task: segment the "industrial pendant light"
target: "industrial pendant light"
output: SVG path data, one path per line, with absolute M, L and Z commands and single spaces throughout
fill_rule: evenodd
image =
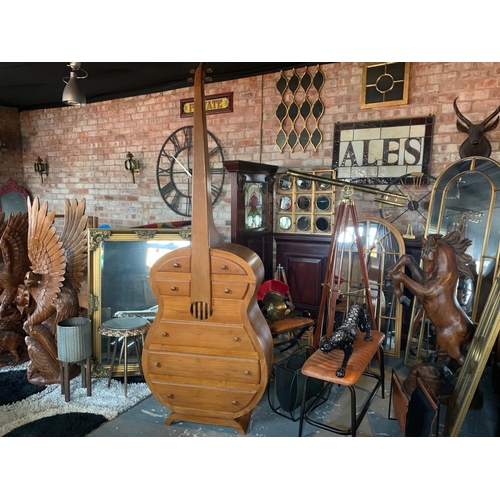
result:
M 66 86 L 63 92 L 62 99 L 63 103 L 74 106 L 86 106 L 86 98 L 77 81 L 79 79 L 83 79 L 87 77 L 88 73 L 82 69 L 85 74 L 84 76 L 77 76 L 77 72 L 81 69 L 81 64 L 78 62 L 72 62 L 68 65 L 71 69 L 69 78 L 62 78 L 66 85 Z

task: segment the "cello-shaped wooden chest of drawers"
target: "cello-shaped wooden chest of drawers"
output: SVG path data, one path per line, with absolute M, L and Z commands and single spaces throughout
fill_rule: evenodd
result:
M 191 287 L 196 286 L 197 277 L 191 273 L 191 249 L 176 250 L 159 259 L 151 270 L 150 282 L 159 304 L 158 313 L 147 335 L 143 353 L 143 366 L 145 378 L 153 394 L 161 403 L 173 411 L 164 424 L 168 425 L 177 420 L 230 426 L 245 434 L 253 410 L 265 391 L 272 364 L 273 351 L 272 336 L 256 301 L 256 291 L 263 279 L 263 267 L 259 257 L 248 248 L 230 243 L 224 243 L 210 250 L 212 309 L 210 317 L 200 321 L 191 311 Z

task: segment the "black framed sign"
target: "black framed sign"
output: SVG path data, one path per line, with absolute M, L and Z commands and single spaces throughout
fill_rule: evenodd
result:
M 413 117 L 400 119 L 380 120 L 362 122 L 336 123 L 334 129 L 334 140 L 332 168 L 336 171 L 338 180 L 362 184 L 387 184 L 399 177 L 406 174 L 418 172 L 429 174 L 434 120 L 434 115 L 423 117 Z

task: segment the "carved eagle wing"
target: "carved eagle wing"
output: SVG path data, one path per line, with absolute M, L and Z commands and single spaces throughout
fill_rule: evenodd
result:
M 76 199 L 71 202 L 65 198 L 65 215 L 63 232 L 61 238 L 64 248 L 66 259 L 66 267 L 65 278 L 73 287 L 78 294 L 81 289 L 83 280 L 85 279 L 87 267 L 87 222 L 88 216 L 85 212 L 85 199 L 79 202 Z
M 55 211 L 47 212 L 47 201 L 40 206 L 37 196 L 31 206 L 28 200 L 28 255 L 34 276 L 25 279 L 25 283 L 36 304 L 36 310 L 32 313 L 29 323 L 33 325 L 43 321 L 52 315 L 54 308 L 54 302 L 61 290 L 65 272 L 66 262 L 63 246 L 53 224 L 55 216 Z

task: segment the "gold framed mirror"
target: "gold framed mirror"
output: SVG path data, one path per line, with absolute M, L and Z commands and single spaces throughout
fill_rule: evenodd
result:
M 114 317 L 133 316 L 140 316 L 152 321 L 156 314 L 157 302 L 149 283 L 149 272 L 151 267 L 158 258 L 173 250 L 190 245 L 189 234 L 185 229 L 111 229 L 97 228 L 88 230 L 88 313 L 92 323 L 93 353 L 95 360 L 93 371 L 95 376 L 106 376 L 111 365 L 111 356 L 114 340 L 99 334 L 98 329 L 101 324 Z M 139 370 L 138 360 L 132 357 L 127 364 L 127 374 L 134 375 Z M 116 375 L 124 374 L 124 365 L 120 363 L 112 370 Z
M 460 230 L 473 242 L 466 252 L 475 260 L 475 279 L 459 282 L 457 293 L 457 300 L 477 326 L 492 286 L 494 276 L 498 273 L 499 262 L 500 214 L 500 164 L 490 158 L 480 157 L 467 157 L 455 162 L 439 175 L 434 184 L 431 195 L 425 235 L 434 234 L 445 234 L 452 230 Z M 425 359 L 428 355 L 427 349 L 423 348 L 426 331 L 425 321 L 416 322 L 421 310 L 416 300 L 413 305 L 404 363 L 410 365 L 410 354 L 417 359 Z

